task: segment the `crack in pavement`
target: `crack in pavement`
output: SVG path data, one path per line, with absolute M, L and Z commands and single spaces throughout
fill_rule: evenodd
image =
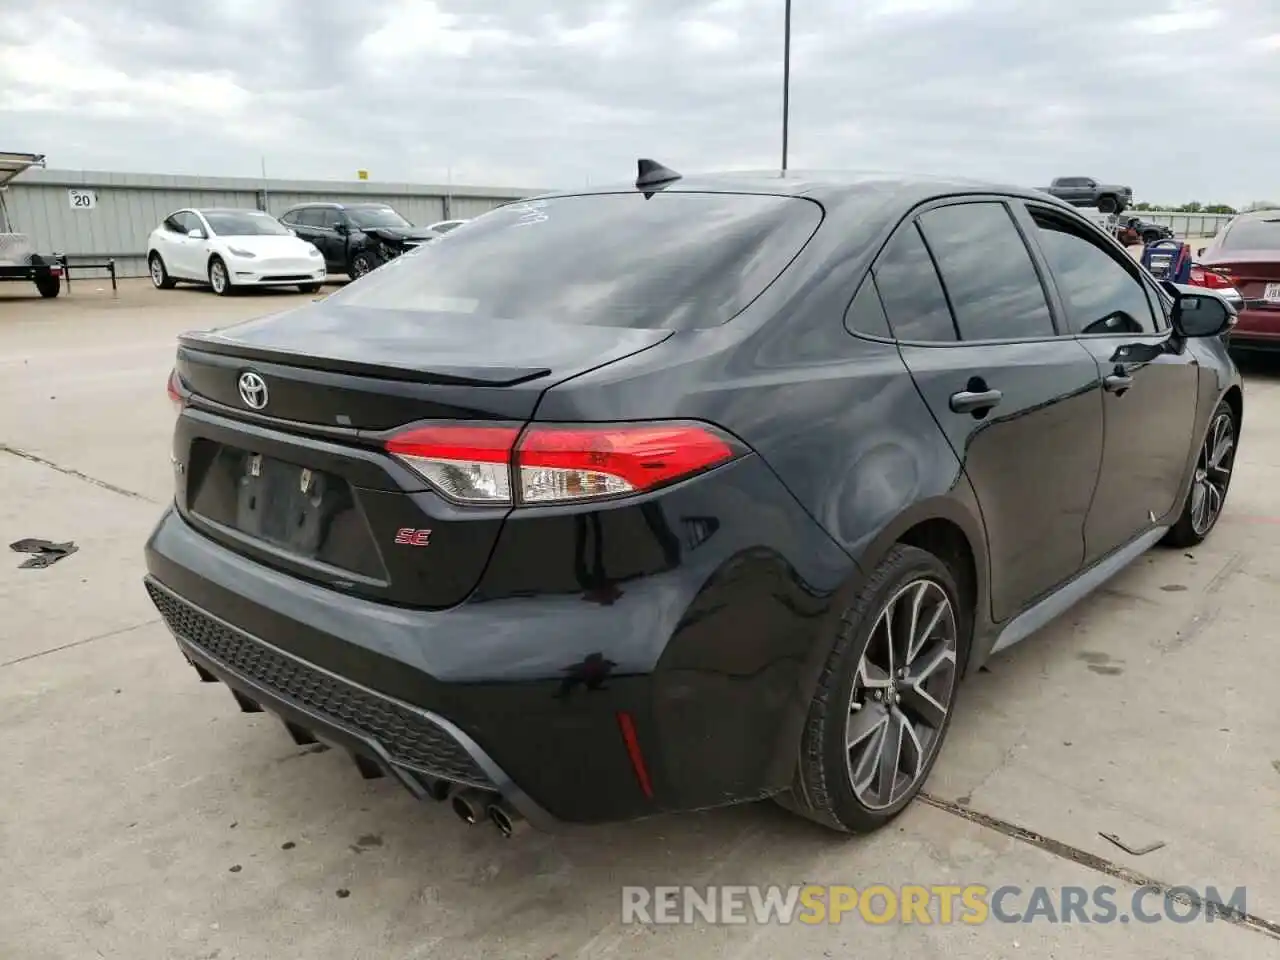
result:
M 1105 858 L 1038 833 L 1013 823 L 922 792 L 917 796 L 921 802 L 1036 848 L 1051 855 L 1083 866 L 1134 886 L 1153 889 L 1169 899 L 1213 913 L 1214 917 L 1280 941 L 1280 923 L 1199 897 L 1188 887 L 1159 880 Z
M 162 618 L 157 617 L 139 623 L 105 632 L 100 634 L 20 657 L 0 663 L 0 669 L 43 657 L 51 654 L 81 646 L 95 641 L 108 638 L 161 622 Z
M 48 467 L 65 475 L 73 477 L 120 495 L 152 504 L 163 505 L 160 501 L 145 495 L 93 477 L 73 468 L 63 466 L 38 455 L 11 446 L 0 441 L 0 453 L 6 453 L 31 462 Z

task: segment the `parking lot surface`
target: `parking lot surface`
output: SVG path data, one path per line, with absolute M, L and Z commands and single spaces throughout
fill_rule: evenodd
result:
M 1280 689 L 1274 610 L 1280 597 L 1280 364 L 1249 364 L 1241 448 L 1225 514 L 1206 544 L 1192 551 L 1155 550 L 1045 630 L 996 659 L 964 688 L 956 722 L 922 801 L 879 835 L 842 839 L 766 804 L 504 841 L 489 825 L 467 827 L 444 805 L 418 804 L 386 780 L 364 781 L 340 751 L 296 747 L 269 714 L 242 715 L 222 685 L 202 685 L 180 656 L 141 587 L 143 542 L 170 495 L 168 446 L 173 414 L 164 391 L 176 334 L 302 304 L 304 295 L 280 292 L 220 299 L 196 288 L 157 292 L 144 282 L 124 281 L 117 297 L 89 281 L 57 300 L 42 301 L 23 287 L 0 289 L 0 537 L 74 540 L 80 550 L 46 569 L 17 569 L 22 557 L 6 550 L 0 572 L 0 855 L 8 882 L 0 920 L 0 957 L 27 960 L 110 958 L 147 960 L 656 957 L 713 958 L 900 956 L 1156 958 L 1280 956 Z M 644 925 L 623 922 L 622 886 L 872 884 L 1116 887 L 1120 905 L 1147 880 L 1169 886 L 1247 890 L 1247 916 L 1228 922 L 1088 923 L 874 924 L 852 914 L 839 924 Z M 1112 833 L 1129 846 L 1164 845 L 1142 856 L 1128 853 L 1101 835 Z

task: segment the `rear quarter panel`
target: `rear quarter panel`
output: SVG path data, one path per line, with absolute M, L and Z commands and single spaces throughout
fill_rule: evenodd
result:
M 961 528 L 970 543 L 985 597 L 985 544 L 974 497 L 957 459 L 920 396 L 894 344 L 855 336 L 844 328 L 844 314 L 875 255 L 906 209 L 885 216 L 879 229 L 862 234 L 859 242 L 846 244 L 838 226 L 830 232 L 831 215 L 800 260 L 742 314 L 721 327 L 677 333 L 658 347 L 554 387 L 544 397 L 535 416 L 540 420 L 702 419 L 728 429 L 756 450 L 806 512 L 853 559 L 848 584 L 853 591 L 904 531 L 924 520 L 944 516 Z

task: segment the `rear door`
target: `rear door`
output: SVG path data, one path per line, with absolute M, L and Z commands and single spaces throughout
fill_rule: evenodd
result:
M 299 237 L 312 243 L 321 251 L 325 258 L 327 268 L 333 269 L 331 245 L 323 227 L 324 217 L 324 208 L 314 207 L 307 207 L 295 212 L 295 218 L 291 223 Z
M 1083 530 L 1101 459 L 1103 435 L 1098 369 L 1090 354 L 1071 337 L 1059 335 L 1038 273 L 1008 206 L 999 198 L 937 204 L 900 228 L 875 265 L 873 275 L 908 369 L 964 468 L 977 495 L 987 533 L 993 619 L 1001 622 L 1080 570 L 1084 555 Z
M 200 218 L 192 211 L 184 211 L 174 215 L 182 233 L 176 239 L 174 246 L 174 256 L 175 274 L 190 279 L 207 280 L 207 228 Z M 201 237 L 188 236 L 191 230 L 199 230 Z
M 344 211 L 336 208 L 324 208 L 318 211 L 322 226 L 321 234 L 324 245 L 322 249 L 329 269 L 335 272 L 347 272 L 349 268 L 351 239 L 349 218 Z
M 1072 203 L 1086 199 L 1087 187 L 1087 182 L 1085 178 L 1070 177 L 1061 179 L 1057 193 L 1060 198 Z
M 1177 497 L 1189 463 L 1200 370 L 1194 354 L 1173 340 L 1162 302 L 1131 256 L 1078 218 L 1042 205 L 1028 204 L 1027 229 L 1044 258 L 1072 332 L 1095 359 L 1104 385 L 1105 446 L 1100 477 L 1085 529 L 1086 562 L 1097 560 L 1129 541 L 1178 508 Z

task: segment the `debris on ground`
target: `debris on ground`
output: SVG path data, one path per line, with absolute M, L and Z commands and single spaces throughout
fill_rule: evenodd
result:
M 61 559 L 78 551 L 76 544 L 70 541 L 60 543 L 34 538 L 24 538 L 10 544 L 10 549 L 16 552 L 32 555 L 19 565 L 19 569 L 28 568 L 46 568 Z
M 1132 847 L 1119 838 L 1116 834 L 1104 832 L 1100 832 L 1100 836 L 1107 840 L 1126 852 L 1134 856 L 1141 856 L 1153 852 L 1158 849 L 1162 848 L 1166 845 L 1164 841 L 1156 841 L 1141 847 Z

